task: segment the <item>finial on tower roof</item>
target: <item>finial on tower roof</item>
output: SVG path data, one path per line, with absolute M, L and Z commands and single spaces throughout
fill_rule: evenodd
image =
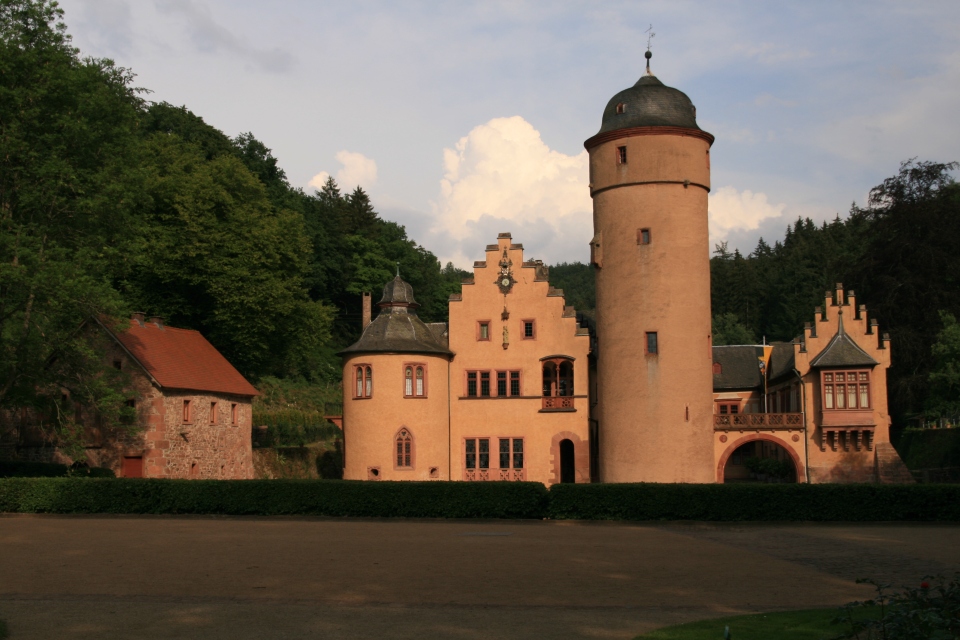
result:
M 396 265 L 397 269 L 396 276 L 399 277 L 400 275 L 400 262 L 398 261 L 397 260 Z
M 646 75 L 653 75 L 650 69 L 650 60 L 652 56 L 651 47 L 651 42 L 655 34 L 652 30 L 652 23 L 650 26 L 644 33 L 648 33 L 647 48 L 645 53 L 646 63 Z

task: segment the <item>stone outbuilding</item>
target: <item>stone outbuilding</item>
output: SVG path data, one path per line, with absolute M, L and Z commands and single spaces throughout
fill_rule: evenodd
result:
M 87 456 L 91 465 L 110 468 L 122 477 L 228 479 L 253 479 L 252 446 L 252 399 L 259 393 L 198 331 L 165 326 L 159 317 L 147 321 L 140 313 L 134 314 L 127 329 L 116 333 L 100 325 L 114 340 L 107 357 L 112 365 L 128 374 L 131 385 L 129 403 L 137 409 L 136 429 L 112 436 L 89 428 Z M 96 418 L 87 416 L 85 424 Z

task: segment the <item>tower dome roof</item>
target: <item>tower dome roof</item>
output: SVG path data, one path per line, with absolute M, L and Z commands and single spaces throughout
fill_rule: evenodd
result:
M 608 102 L 602 116 L 602 124 L 598 134 L 635 127 L 655 127 L 666 126 L 700 130 L 696 122 L 696 109 L 687 95 L 679 90 L 665 85 L 655 76 L 648 73 L 641 77 L 633 86 L 618 93 Z
M 416 302 L 414 298 L 412 286 L 397 275 L 394 279 L 386 284 L 383 291 L 383 297 L 378 303 L 381 307 L 391 305 L 399 305 L 420 306 Z
M 341 351 L 338 355 L 346 356 L 358 353 L 375 353 L 379 352 L 431 354 L 449 356 L 451 352 L 434 331 L 418 317 L 415 309 L 419 306 L 414 299 L 412 286 L 397 276 L 384 287 L 383 297 L 378 304 L 381 308 L 380 314 L 365 328 L 358 342 Z

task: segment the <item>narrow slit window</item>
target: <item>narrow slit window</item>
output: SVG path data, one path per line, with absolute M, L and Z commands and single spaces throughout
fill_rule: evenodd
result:
M 185 424 L 191 422 L 191 400 L 183 400 L 183 407 L 182 420 Z
M 637 236 L 637 241 L 639 245 L 647 245 L 651 244 L 651 234 L 650 229 L 646 228 L 638 229 Z
M 209 420 L 210 424 L 216 424 L 217 420 L 217 402 L 210 402 L 210 413 Z
M 627 150 L 626 146 L 617 147 L 617 163 L 621 165 L 627 164 Z
M 657 332 L 646 332 L 646 350 L 647 354 L 653 355 L 658 354 L 658 339 Z

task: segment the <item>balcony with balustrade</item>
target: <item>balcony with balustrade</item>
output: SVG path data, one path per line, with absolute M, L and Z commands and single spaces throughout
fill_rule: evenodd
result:
M 783 430 L 787 431 L 803 429 L 803 413 L 734 413 L 732 414 L 714 414 L 714 431 L 738 431 Z

